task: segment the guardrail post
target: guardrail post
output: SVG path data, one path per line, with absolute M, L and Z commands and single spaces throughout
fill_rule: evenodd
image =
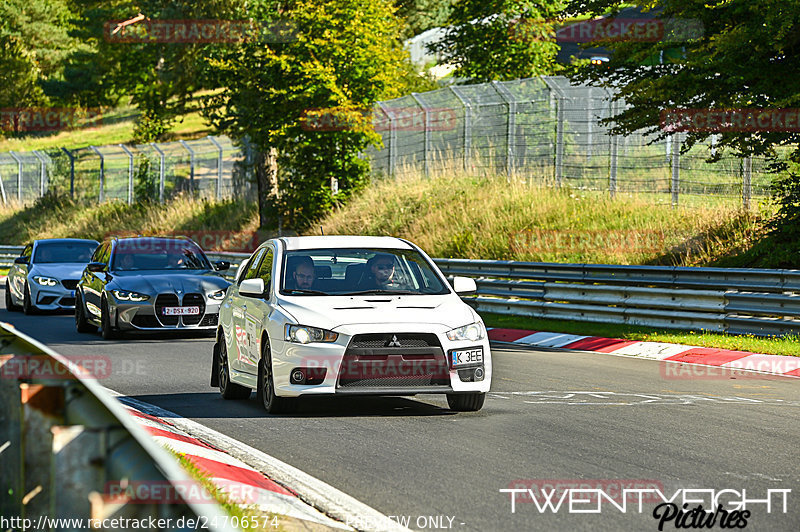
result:
M 132 152 L 123 144 L 119 144 L 119 147 L 127 154 L 129 158 L 128 179 L 127 203 L 128 205 L 132 204 L 133 200 L 133 196 L 134 168 L 134 156 Z
M 100 173 L 99 178 L 100 176 L 99 200 L 98 200 L 101 204 L 104 200 L 104 157 L 103 155 L 96 146 L 90 146 L 90 148 L 95 154 L 99 156 L 100 160 L 100 167 L 99 169 Z
M 426 176 L 429 176 L 430 168 L 430 163 L 429 159 L 430 151 L 430 114 L 427 107 L 418 96 L 418 93 L 412 93 L 411 96 L 424 112 L 424 149 L 423 154 L 424 172 Z
M 744 210 L 750 210 L 750 205 L 752 193 L 752 186 L 751 182 L 752 174 L 752 156 L 747 156 L 743 162 L 743 176 L 742 192 L 743 206 Z
M 40 162 L 40 196 L 44 196 L 47 189 L 47 159 L 43 153 L 38 150 L 33 150 L 32 152 L 37 158 Z
M 186 149 L 190 156 L 190 187 L 193 194 L 195 191 L 195 153 L 185 140 L 180 140 L 180 144 Z M 246 152 L 245 156 L 247 162 L 248 153 Z
M 159 155 L 160 159 L 159 174 L 159 202 L 163 204 L 164 203 L 165 185 L 165 153 L 158 147 L 156 143 L 151 143 L 151 145 Z
M 218 148 L 218 171 L 216 187 L 216 199 L 220 199 L 221 195 L 221 189 L 223 170 L 223 148 L 217 141 L 213 136 L 206 137 Z
M 64 147 L 60 148 L 68 157 L 70 161 L 70 198 L 74 200 L 74 191 L 75 169 L 75 158 L 69 150 Z
M 17 196 L 18 202 L 22 203 L 22 192 L 23 170 L 23 164 L 21 159 L 17 155 L 14 151 L 9 151 L 9 155 L 17 162 L 18 166 L 17 189 Z
M 673 134 L 671 137 L 672 151 L 671 163 L 672 177 L 671 183 L 672 203 L 673 208 L 678 206 L 679 198 L 679 188 L 680 166 L 680 140 L 677 134 Z
M 464 110 L 463 139 L 463 169 L 466 171 L 469 167 L 469 162 L 471 147 L 471 131 L 472 107 L 468 100 L 460 94 L 456 87 L 450 86 L 449 89 L 458 99 L 462 105 Z

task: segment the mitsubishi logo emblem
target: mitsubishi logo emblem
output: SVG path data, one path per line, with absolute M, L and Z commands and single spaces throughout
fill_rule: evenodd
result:
M 392 340 L 388 343 L 387 347 L 401 347 L 401 343 L 398 340 L 396 335 L 393 335 Z

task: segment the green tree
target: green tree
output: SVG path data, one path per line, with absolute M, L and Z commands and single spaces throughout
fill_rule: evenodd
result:
M 399 40 L 400 25 L 393 6 L 386 0 L 301 0 L 290 4 L 280 12 L 280 17 L 290 21 L 291 37 L 281 42 L 250 41 L 211 63 L 224 90 L 210 98 L 206 113 L 218 128 L 237 138 L 247 137 L 258 153 L 257 169 L 262 227 L 275 226 L 275 213 L 282 214 L 286 223 L 297 228 L 306 226 L 364 185 L 368 178 L 369 166 L 362 154 L 368 145 L 380 139 L 372 129 L 368 111 L 376 100 L 398 96 L 408 89 L 411 67 Z M 279 17 L 276 5 L 264 4 L 258 16 L 263 19 Z M 281 178 L 276 183 L 271 155 L 276 149 Z M 315 129 L 309 116 L 323 119 L 327 126 Z M 338 192 L 332 191 L 331 182 L 338 183 Z
M 401 35 L 403 39 L 412 37 L 430 29 L 447 25 L 449 17 L 457 0 L 397 0 L 396 3 L 398 9 L 397 14 L 405 23 Z
M 800 101 L 800 3 L 769 0 L 735 0 L 708 2 L 704 0 L 657 0 L 653 2 L 635 2 L 641 8 L 657 10 L 661 19 L 670 20 L 674 32 L 666 32 L 662 39 L 650 43 L 634 39 L 602 43 L 614 51 L 607 68 L 600 71 L 590 68 L 581 71 L 578 79 L 615 87 L 618 98 L 630 106 L 610 120 L 616 132 L 623 134 L 643 129 L 655 139 L 663 138 L 670 133 L 660 127 L 660 114 L 666 109 L 799 108 Z M 800 148 L 800 133 L 780 131 L 739 132 L 735 131 L 689 131 L 684 150 L 718 132 L 716 158 L 726 152 L 742 155 L 763 155 L 771 159 L 774 170 L 789 170 L 774 188 L 780 211 L 773 223 L 772 238 L 792 248 L 784 263 L 796 265 L 797 256 L 800 230 Z M 614 0 L 574 1 L 568 9 L 596 14 L 619 9 L 622 3 Z M 680 59 L 652 64 L 651 58 L 659 57 L 660 51 L 677 47 L 682 48 Z
M 461 0 L 455 6 L 449 21 L 451 25 L 443 40 L 433 48 L 441 54 L 442 61 L 456 66 L 454 76 L 476 81 L 509 80 L 556 73 L 559 69 L 556 59 L 558 47 L 553 36 L 553 22 L 561 14 L 564 4 L 562 0 Z

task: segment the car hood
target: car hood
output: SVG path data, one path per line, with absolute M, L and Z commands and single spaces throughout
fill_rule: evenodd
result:
M 45 263 L 43 264 L 34 264 L 30 271 L 30 275 L 38 275 L 55 278 L 59 280 L 70 279 L 76 280 L 80 279 L 86 263 Z
M 439 325 L 448 330 L 474 322 L 477 318 L 472 309 L 453 294 L 445 295 L 379 296 L 293 296 L 281 298 L 278 304 L 300 324 L 335 330 L 355 324 L 421 324 Z
M 106 286 L 111 289 L 119 289 L 138 292 L 150 295 L 156 295 L 160 293 L 187 293 L 192 292 L 207 293 L 225 289 L 231 284 L 211 271 L 200 271 L 189 273 L 170 271 L 131 271 L 129 272 L 111 272 L 113 280 Z

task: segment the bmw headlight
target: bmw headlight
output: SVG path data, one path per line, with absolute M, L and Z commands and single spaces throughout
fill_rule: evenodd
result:
M 32 278 L 40 285 L 45 286 L 55 286 L 58 284 L 58 280 L 53 278 L 41 276 L 36 275 Z
M 225 290 L 220 290 L 215 292 L 207 294 L 208 299 L 216 301 L 221 301 L 224 299 L 225 295 Z
M 140 302 L 148 300 L 151 297 L 148 295 L 130 291 L 118 290 L 112 290 L 112 293 L 117 300 L 124 301 Z
M 482 340 L 485 336 L 485 329 L 482 322 L 477 322 L 450 330 L 446 334 L 447 338 L 452 341 L 460 341 L 464 340 L 473 341 Z
M 304 344 L 315 342 L 324 342 L 328 343 L 337 341 L 338 333 L 319 328 L 311 327 L 300 325 L 291 325 L 287 324 L 285 330 L 285 337 L 286 341 Z

